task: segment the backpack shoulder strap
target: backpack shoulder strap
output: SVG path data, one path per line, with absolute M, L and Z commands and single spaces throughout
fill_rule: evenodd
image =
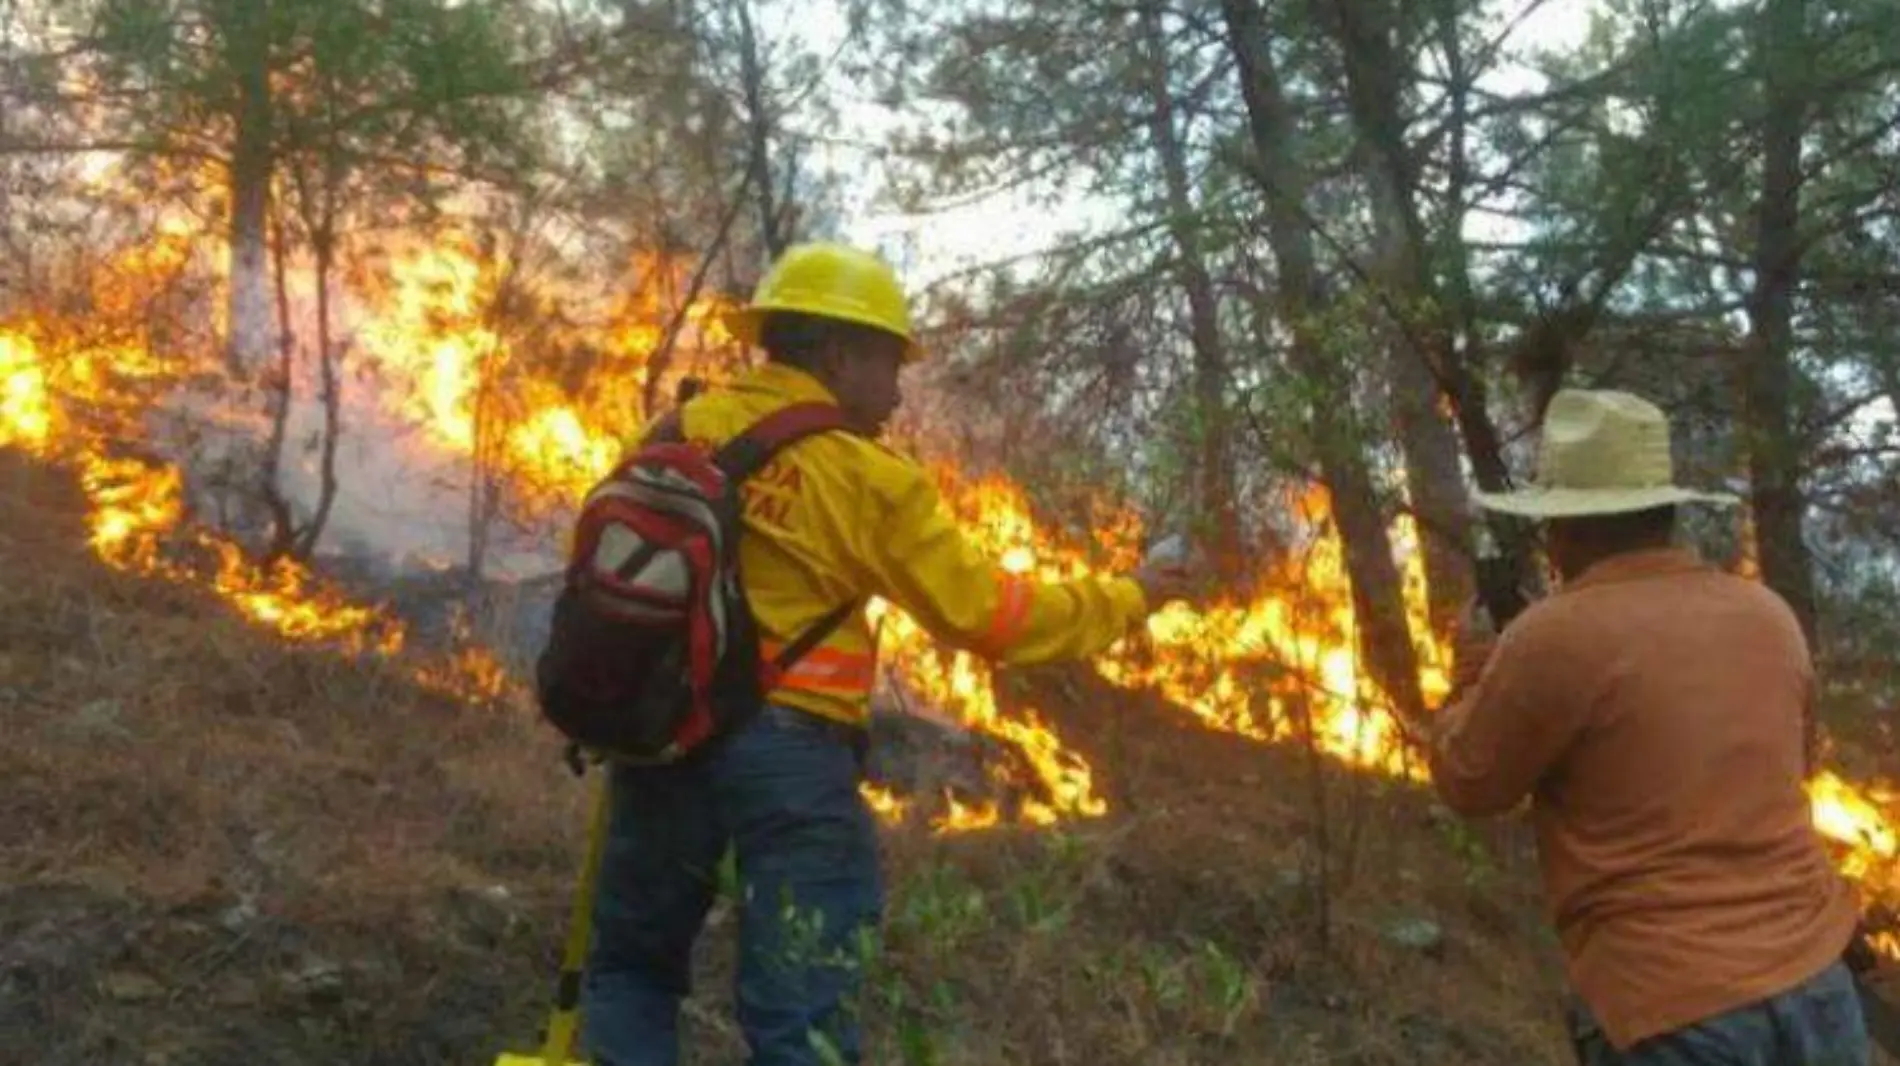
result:
M 782 650 L 772 663 L 774 669 L 781 672 L 787 671 L 834 632 L 860 609 L 865 601 L 861 599 L 853 599 L 833 609 L 815 622 Z
M 713 460 L 733 483 L 742 482 L 758 471 L 781 449 L 806 437 L 829 431 L 848 428 L 841 410 L 834 405 L 822 403 L 800 403 L 790 405 L 764 417 L 721 447 Z
M 722 447 L 715 457 L 715 462 L 732 482 L 741 482 L 759 470 L 781 449 L 806 437 L 829 431 L 849 429 L 840 409 L 831 403 L 795 403 L 766 416 Z M 787 670 L 860 610 L 863 600 L 855 599 L 837 606 L 792 640 L 769 665 L 776 673 Z

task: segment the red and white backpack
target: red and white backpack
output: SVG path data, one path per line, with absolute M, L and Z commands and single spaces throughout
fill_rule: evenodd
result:
M 578 515 L 563 589 L 554 607 L 549 637 L 536 663 L 536 693 L 544 716 L 572 742 L 599 755 L 625 762 L 657 764 L 675 761 L 750 720 L 783 672 L 857 610 L 856 600 L 823 617 L 770 663 L 763 662 L 758 630 L 740 581 L 741 485 L 782 449 L 810 435 L 846 428 L 840 410 L 828 404 L 796 404 L 767 416 L 713 453 L 679 440 L 676 421 L 667 423 L 588 494 Z

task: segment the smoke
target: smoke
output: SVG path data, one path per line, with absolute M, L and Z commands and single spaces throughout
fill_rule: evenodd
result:
M 470 486 L 474 470 L 470 458 L 432 439 L 422 425 L 394 410 L 389 384 L 353 346 L 350 331 L 339 327 L 333 342 L 338 345 L 339 429 L 333 467 L 337 490 L 317 553 L 399 574 L 442 570 L 466 565 L 470 550 Z M 257 501 L 271 434 L 266 389 L 222 378 L 177 390 L 153 409 L 153 445 L 185 471 L 194 491 L 194 505 L 236 535 L 263 538 L 269 518 Z M 320 369 L 307 344 L 294 363 L 277 484 L 299 523 L 309 521 L 321 499 L 324 422 Z M 561 566 L 559 531 L 562 514 L 532 530 L 517 529 L 501 518 L 491 522 L 482 568 L 489 577 L 516 580 L 543 575 Z M 315 338 L 314 322 L 297 336 Z

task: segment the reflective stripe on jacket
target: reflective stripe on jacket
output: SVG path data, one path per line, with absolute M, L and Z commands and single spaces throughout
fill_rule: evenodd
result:
M 1146 616 L 1143 590 L 1130 578 L 1088 578 L 1048 584 L 1007 574 L 962 535 L 923 467 L 873 441 L 846 433 L 829 433 L 799 442 L 781 452 L 743 487 L 745 531 L 740 546 L 741 575 L 769 657 L 838 604 L 877 595 L 902 608 L 942 642 L 998 661 L 1023 664 L 1089 657 L 1109 647 Z M 865 722 L 876 663 L 871 629 L 860 610 L 787 673 L 770 699 L 853 725 Z M 687 440 L 716 447 L 766 415 L 793 402 L 836 402 L 824 385 L 800 370 L 769 363 L 691 401 L 680 409 L 680 426 Z

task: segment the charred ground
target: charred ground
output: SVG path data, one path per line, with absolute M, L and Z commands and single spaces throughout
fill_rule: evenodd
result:
M 482 1064 L 536 1034 L 579 842 L 585 788 L 558 763 L 558 745 L 526 710 L 470 708 L 416 686 L 399 662 L 346 661 L 324 650 L 290 647 L 242 622 L 206 593 L 105 570 L 85 549 L 84 500 L 65 476 L 0 453 L 0 727 L 4 727 L 0 907 L 0 1061 L 189 1066 Z M 1211 731 L 1066 668 L 1016 675 L 1004 686 L 1035 701 L 1094 766 L 1111 814 L 1049 830 L 1006 829 L 944 837 L 914 823 L 887 830 L 888 942 L 868 985 L 876 1063 L 1553 1063 L 1566 1061 L 1556 1014 L 1559 982 L 1520 835 L 1506 827 L 1476 835 L 1437 817 L 1422 793 Z M 698 1063 L 737 1061 L 743 1049 L 726 1015 L 731 925 L 722 906 L 703 941 L 699 993 L 689 1010 Z

